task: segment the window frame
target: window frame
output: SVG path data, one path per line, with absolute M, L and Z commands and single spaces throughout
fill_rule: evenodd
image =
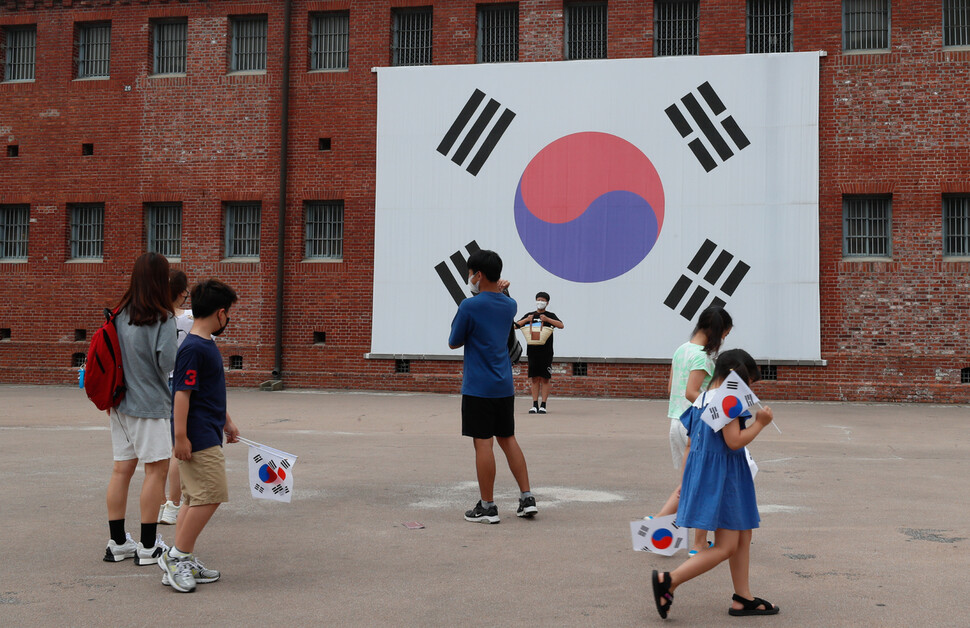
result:
M 3 26 L 3 45 L 2 82 L 7 83 L 30 82 L 35 81 L 36 73 L 37 24 L 25 24 L 23 25 L 9 25 Z M 15 49 L 21 54 L 29 55 L 29 61 L 23 61 L 19 58 L 15 59 L 16 64 L 11 62 L 11 36 L 15 33 L 32 33 L 32 40 L 29 47 L 25 51 L 20 48 Z M 22 68 L 29 67 L 30 77 L 10 78 L 12 67 Z
M 654 15 L 653 24 L 654 30 L 653 57 L 694 56 L 699 55 L 699 4 L 699 0 L 659 0 L 654 3 Z M 672 27 L 680 23 L 686 23 L 690 40 L 670 37 L 661 37 L 657 35 L 664 29 L 674 30 Z M 687 8 L 687 12 L 693 11 L 692 16 L 671 18 L 664 16 L 662 22 L 658 8 L 662 6 L 666 11 L 677 5 Z M 670 47 L 675 44 L 678 52 L 669 52 Z M 686 47 L 688 52 L 679 52 Z
M 762 54 L 794 52 L 794 0 L 746 0 L 746 54 Z M 777 33 L 773 32 L 754 34 L 753 29 L 753 22 L 758 21 L 762 26 L 766 24 L 770 27 L 777 26 L 784 17 L 787 17 L 786 31 Z M 773 36 L 787 37 L 787 47 L 778 47 L 773 50 L 771 45 L 761 46 Z M 780 5 L 787 5 L 787 16 L 781 16 L 781 12 L 776 13 L 772 10 L 767 10 L 759 16 L 753 15 L 753 8 L 754 4 L 763 9 L 773 9 L 780 8 Z M 755 50 L 753 45 L 757 41 L 759 49 Z
M 105 203 L 72 203 L 68 205 L 69 225 L 68 260 L 73 261 L 103 261 L 104 250 Z M 94 223 L 83 225 L 79 224 L 79 213 L 88 210 L 94 210 L 99 212 L 100 224 Z M 81 240 L 79 236 L 81 229 L 94 229 L 99 232 L 97 239 L 87 239 Z M 97 242 L 98 254 L 82 254 L 81 247 L 85 245 L 92 245 Z
M 15 262 L 26 261 L 29 257 L 29 240 L 30 204 L 0 204 L 0 262 Z M 12 219 L 22 212 L 24 221 L 15 224 Z M 20 237 L 15 240 L 11 234 L 11 230 Z M 13 254 L 13 248 L 18 253 L 22 250 L 22 254 Z
M 259 260 L 261 245 L 261 201 L 235 201 L 224 203 L 224 259 L 234 261 Z M 251 233 L 246 239 L 250 246 L 255 242 L 255 255 L 251 248 L 242 253 L 234 253 L 234 244 L 243 239 L 236 237 L 235 231 L 244 226 L 239 224 L 239 217 L 235 213 L 246 210 L 255 210 L 255 221 L 249 221 L 243 224 L 251 226 L 255 224 L 255 238 Z
M 246 14 L 244 15 L 233 15 L 229 17 L 229 73 L 266 73 L 268 65 L 268 14 Z M 255 35 L 245 34 L 257 40 L 261 37 L 262 45 L 261 49 L 240 51 L 240 42 L 244 34 L 240 32 L 244 24 L 261 24 L 262 32 Z M 240 67 L 240 61 L 261 54 L 262 67 Z
M 155 202 L 144 204 L 144 211 L 146 230 L 146 251 L 160 253 L 170 260 L 181 260 L 182 225 L 183 219 L 183 202 Z M 159 224 L 159 211 L 172 211 L 177 217 L 177 222 L 170 222 L 164 225 Z M 158 233 L 161 227 L 176 231 L 176 237 L 159 238 Z M 158 246 L 159 241 L 168 243 L 174 242 L 178 249 L 174 252 L 168 248 Z
M 176 17 L 172 18 L 156 19 L 151 20 L 152 56 L 152 76 L 183 76 L 187 74 L 188 30 L 188 17 Z M 159 37 L 159 30 L 170 26 L 180 26 L 184 27 L 181 49 L 180 61 L 182 66 L 181 70 L 160 70 L 160 48 L 162 44 Z M 174 43 L 174 40 L 164 42 L 170 46 Z M 177 57 L 171 56 L 166 59 L 172 59 Z
M 842 0 L 842 22 L 841 26 L 842 34 L 842 49 L 843 53 L 879 53 L 890 52 L 892 45 L 892 0 Z M 886 42 L 884 47 L 849 47 L 849 39 L 848 22 L 847 17 L 849 13 L 848 8 L 848 4 L 852 2 L 885 2 L 885 14 L 886 18 L 885 33 Z M 866 30 L 868 31 L 855 31 L 859 33 L 866 32 L 871 39 L 873 33 L 883 31 Z
M 349 70 L 350 30 L 350 10 L 342 11 L 325 11 L 311 12 L 309 16 L 310 20 L 308 32 L 308 50 L 309 58 L 308 62 L 309 72 L 337 72 Z M 330 50 L 322 50 L 315 48 L 320 42 L 321 38 L 328 38 L 331 42 L 341 37 L 342 49 L 338 47 Z M 338 20 L 337 30 L 322 33 L 317 30 L 327 19 Z M 337 58 L 339 62 L 331 66 L 326 66 L 322 64 L 317 68 L 315 64 L 322 58 Z
M 566 2 L 564 9 L 564 48 L 563 55 L 565 60 L 578 60 L 607 59 L 609 51 L 609 11 L 608 2 L 601 0 L 596 1 Z M 595 32 L 595 37 L 601 36 L 601 40 L 584 40 L 575 38 L 576 34 L 573 30 L 577 12 L 582 13 L 581 9 L 587 9 L 585 17 L 590 17 L 594 9 L 599 9 L 603 12 L 601 16 L 597 15 L 591 21 L 579 22 L 578 28 L 582 29 L 585 33 L 590 34 L 602 24 L 602 32 Z M 584 52 L 602 45 L 602 55 L 576 54 L 572 47 L 582 48 Z
M 76 67 L 75 78 L 81 80 L 102 80 L 110 78 L 112 21 L 98 21 L 94 22 L 76 22 L 77 31 L 76 38 Z M 96 45 L 106 46 L 106 58 L 88 59 L 89 48 Z M 92 33 L 97 29 L 107 29 L 107 43 L 87 41 Z M 103 73 L 88 72 L 88 64 L 102 63 L 106 66 Z
M 396 67 L 407 66 L 413 66 L 432 65 L 434 58 L 434 12 L 432 6 L 397 8 L 392 9 L 392 44 L 391 65 Z M 421 35 L 421 31 L 410 32 L 403 29 L 401 23 L 404 16 L 413 16 L 416 15 L 426 16 L 428 20 L 427 39 L 426 45 L 420 46 L 406 47 L 401 43 L 402 33 L 409 33 L 411 38 L 416 38 Z M 417 57 L 417 51 L 427 51 L 427 58 L 422 58 L 416 61 L 410 60 Z M 405 50 L 411 55 L 409 60 L 402 62 L 402 54 Z
M 970 194 L 944 194 L 942 198 L 942 253 L 945 258 L 970 258 Z M 956 239 L 962 240 L 960 251 L 956 252 L 950 248 L 950 242 Z M 961 233 L 955 234 L 951 232 L 952 226 L 957 221 L 963 224 Z M 961 215 L 956 216 L 952 215 L 956 209 Z M 948 215 L 948 209 L 952 212 Z
M 345 200 L 310 200 L 304 201 L 304 260 L 335 262 L 343 260 L 346 206 Z M 329 236 L 311 237 L 311 225 L 323 231 L 329 232 Z M 311 223 L 310 218 L 313 211 L 319 211 L 324 215 Z M 321 250 L 331 250 L 330 255 L 323 252 L 313 254 L 310 247 L 314 245 Z M 337 217 L 327 215 L 327 212 L 339 213 Z
M 842 254 L 844 260 L 891 260 L 893 245 L 892 194 L 844 194 L 843 199 L 842 224 Z M 861 235 L 850 235 L 850 220 L 863 221 L 867 232 Z M 884 239 L 885 253 L 874 253 L 872 245 L 876 238 Z M 864 242 L 866 251 L 862 252 L 850 252 L 850 242 Z M 883 234 L 873 234 L 871 228 L 876 220 L 885 223 Z M 866 216 L 849 216 L 849 209 L 864 209 L 868 212 Z M 874 209 L 884 209 L 886 215 L 882 217 L 872 215 Z M 849 206 L 853 203 L 867 203 L 867 205 L 854 208 Z M 885 202 L 885 207 L 878 207 L 874 204 Z
M 521 33 L 519 15 L 519 2 L 514 3 L 480 4 L 476 6 L 476 63 L 514 63 L 520 60 L 520 43 Z M 486 46 L 490 49 L 499 49 L 502 45 L 510 46 L 508 42 L 486 42 L 486 26 L 482 17 L 490 14 L 495 15 L 501 14 L 507 12 L 514 17 L 514 28 L 515 32 L 514 43 L 514 58 L 497 58 L 502 55 L 495 54 L 495 58 L 490 57 L 486 59 Z
M 966 0 L 944 0 L 942 10 L 942 35 L 943 47 L 947 49 L 965 49 L 970 48 L 970 3 Z M 961 24 L 954 24 L 948 23 L 948 18 L 952 19 L 956 11 L 961 11 L 963 15 L 965 22 Z M 948 34 L 957 34 L 958 33 L 962 35 L 962 42 L 958 43 L 948 43 Z M 955 6 L 958 2 L 967 5 L 964 7 L 959 7 Z

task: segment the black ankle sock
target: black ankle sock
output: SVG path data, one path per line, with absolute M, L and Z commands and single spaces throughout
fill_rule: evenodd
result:
M 108 520 L 109 528 L 109 533 L 111 538 L 117 545 L 121 545 L 126 542 L 125 519 L 118 520 Z
M 157 522 L 151 523 L 141 523 L 141 543 L 146 548 L 154 547 L 156 538 L 157 528 Z
M 541 401 L 540 407 L 544 408 L 546 407 L 546 403 L 544 400 L 542 403 Z
M 539 403 L 538 401 L 534 401 L 533 403 L 535 408 L 537 408 L 539 407 Z

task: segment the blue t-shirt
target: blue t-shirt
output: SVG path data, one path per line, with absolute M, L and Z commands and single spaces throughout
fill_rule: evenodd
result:
M 461 302 L 452 323 L 449 345 L 464 345 L 464 361 L 462 394 L 488 398 L 504 398 L 515 394 L 508 348 L 508 339 L 517 306 L 513 299 L 501 293 L 482 292 Z
M 226 388 L 224 368 L 221 354 L 214 341 L 190 333 L 181 344 L 178 351 L 173 379 L 173 391 L 187 390 L 191 391 L 186 427 L 186 434 L 191 443 L 193 452 L 203 450 L 217 445 L 221 446 L 226 419 Z

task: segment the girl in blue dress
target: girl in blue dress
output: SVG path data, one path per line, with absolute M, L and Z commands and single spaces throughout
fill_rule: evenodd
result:
M 715 546 L 706 548 L 672 572 L 652 572 L 652 586 L 657 609 L 662 618 L 666 617 L 673 600 L 673 591 L 683 583 L 708 571 L 725 560 L 729 561 L 734 590 L 730 615 L 767 615 L 779 613 L 779 607 L 751 594 L 748 575 L 752 529 L 758 527 L 760 522 L 753 481 L 744 449 L 773 419 L 772 411 L 766 407 L 758 411 L 754 422 L 745 429 L 742 420 L 733 420 L 716 433 L 699 418 L 713 393 L 733 369 L 746 383 L 758 378 L 757 365 L 748 353 L 739 349 L 722 352 L 717 359 L 710 387 L 680 418 L 688 432 L 688 450 L 676 523 L 682 527 L 715 531 Z

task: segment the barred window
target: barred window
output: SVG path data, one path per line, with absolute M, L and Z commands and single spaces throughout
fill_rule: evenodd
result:
M 944 0 L 943 15 L 943 46 L 970 46 L 970 0 Z
M 3 81 L 22 81 L 35 80 L 36 25 L 24 27 L 4 27 L 4 33 L 5 44 L 4 48 Z
M 501 5 L 479 5 L 478 10 L 478 39 L 477 54 L 479 63 L 510 62 L 519 61 L 519 17 L 517 4 Z
M 309 259 L 342 259 L 343 230 L 344 216 L 344 201 L 309 201 L 305 203 L 305 257 Z
M 891 196 L 844 196 L 843 201 L 843 256 L 848 257 L 891 257 Z
M 607 58 L 607 2 L 583 2 L 566 5 L 565 18 L 565 56 L 566 60 L 587 59 L 600 59 Z
M 109 76 L 110 60 L 111 23 L 107 22 L 100 23 L 82 23 L 77 26 L 77 78 L 100 78 Z
M 843 0 L 843 50 L 847 51 L 860 50 L 887 50 L 890 46 L 890 0 Z
M 766 53 L 789 52 L 793 51 L 793 0 L 747 0 L 747 41 L 746 52 L 751 53 Z
M 153 31 L 153 74 L 184 74 L 186 70 L 187 44 L 187 19 L 155 21 Z
M 349 63 L 349 11 L 314 14 L 311 17 L 310 48 L 310 70 L 339 70 L 348 69 Z
M 261 205 L 257 202 L 243 202 L 225 204 L 226 213 L 225 256 L 229 258 L 259 258 L 260 247 Z
M 146 204 L 145 209 L 147 232 L 147 250 L 159 253 L 169 258 L 179 259 L 181 255 L 182 203 L 160 203 Z
M 394 66 L 427 65 L 432 64 L 432 30 L 433 14 L 431 6 L 413 9 L 395 9 L 393 15 L 393 40 L 392 49 L 393 55 L 392 62 Z
M 970 195 L 948 195 L 943 197 L 943 255 L 950 256 L 970 257 Z
M 266 60 L 268 16 L 264 16 L 244 16 L 231 18 L 231 54 L 230 71 L 266 71 Z
M 0 259 L 5 260 L 27 259 L 28 251 L 29 205 L 0 205 Z
M 68 206 L 70 217 L 70 259 L 102 258 L 103 252 L 104 204 L 73 204 Z
M 665 56 L 698 55 L 698 30 L 699 0 L 656 0 L 654 7 L 654 56 Z

